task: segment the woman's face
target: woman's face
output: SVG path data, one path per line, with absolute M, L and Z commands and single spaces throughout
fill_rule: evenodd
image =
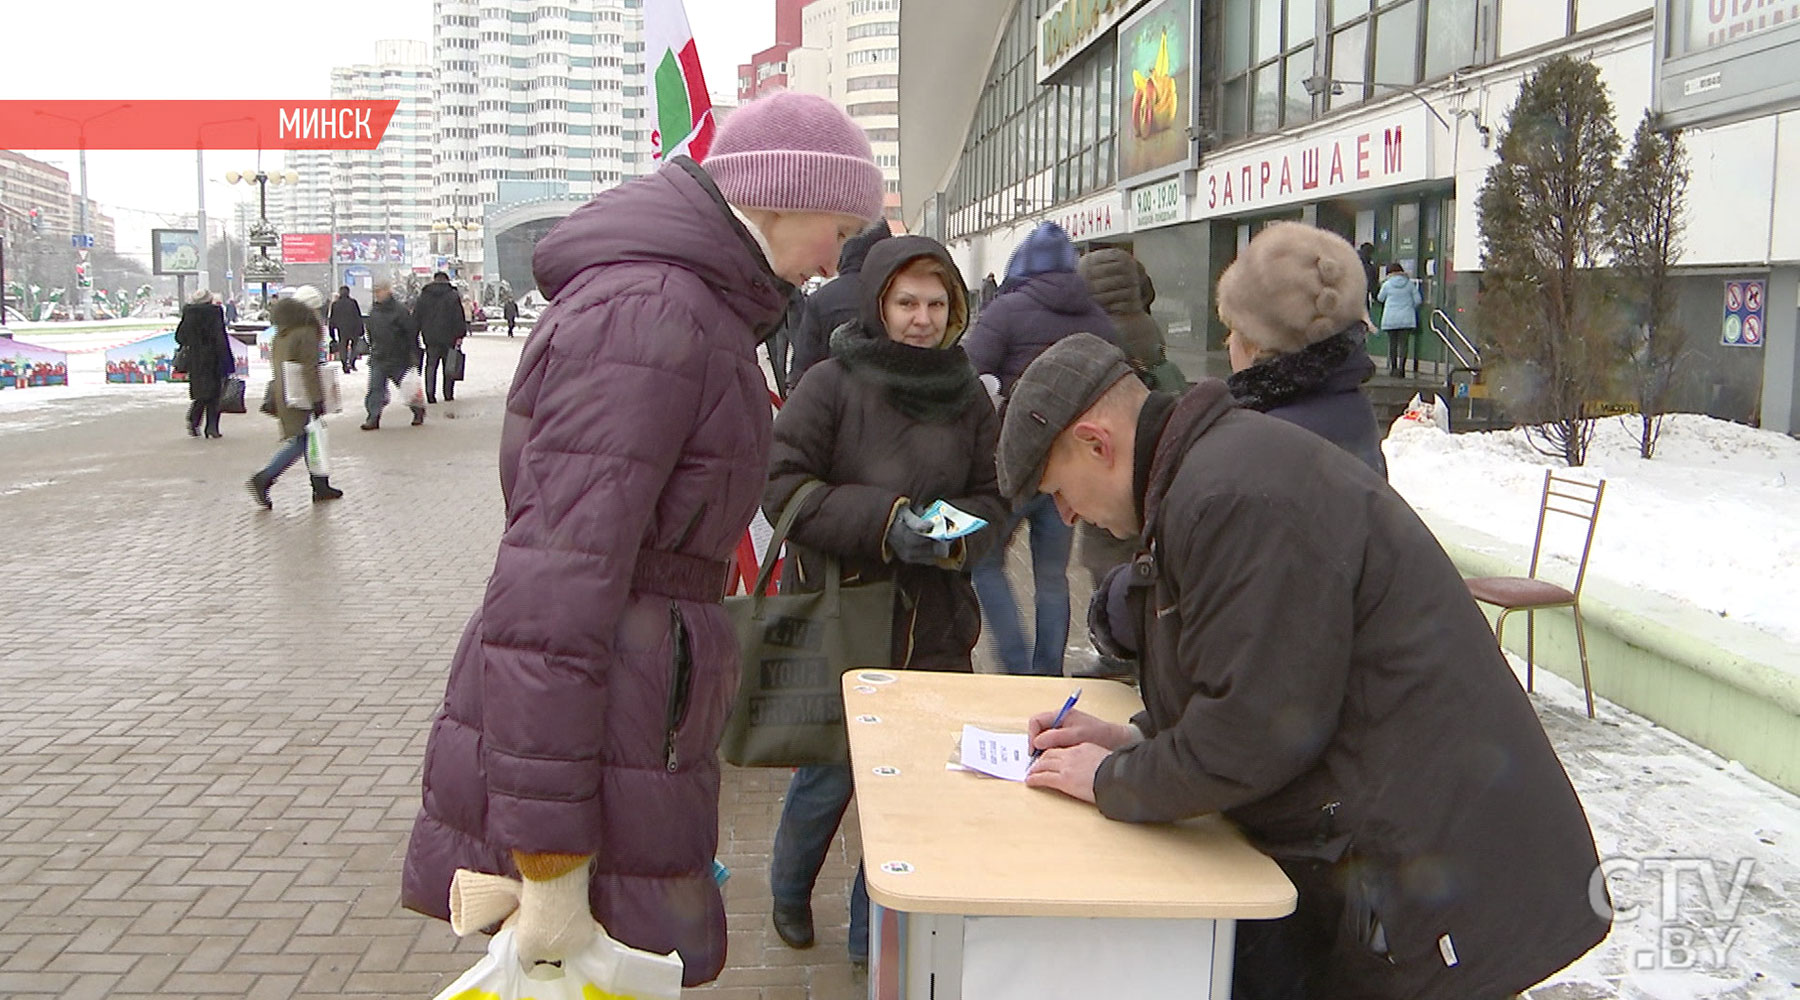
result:
M 903 271 L 891 281 L 882 301 L 883 320 L 888 337 L 894 341 L 918 348 L 933 348 L 941 344 L 946 331 L 949 312 L 949 293 L 937 275 L 923 271 Z
M 865 227 L 863 220 L 847 215 L 823 212 L 780 212 L 771 214 L 762 229 L 771 249 L 771 265 L 776 274 L 792 284 L 798 285 L 813 277 L 831 277 L 835 275 L 840 252 L 845 241 Z

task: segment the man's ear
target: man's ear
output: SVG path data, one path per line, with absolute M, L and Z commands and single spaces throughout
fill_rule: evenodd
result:
M 1070 426 L 1069 431 L 1071 438 L 1082 452 L 1090 454 L 1104 464 L 1110 465 L 1114 457 L 1115 447 L 1111 430 L 1101 422 L 1089 420 L 1082 420 Z

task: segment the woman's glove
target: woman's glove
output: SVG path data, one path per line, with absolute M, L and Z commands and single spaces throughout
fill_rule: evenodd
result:
M 895 561 L 924 565 L 935 566 L 950 556 L 952 546 L 948 540 L 936 539 L 924 534 L 927 524 L 918 514 L 925 508 L 915 504 L 903 504 L 897 508 L 890 522 L 885 541 L 886 547 Z
M 1119 659 L 1136 659 L 1142 646 L 1138 621 L 1130 614 L 1126 598 L 1134 568 L 1131 562 L 1114 567 L 1108 572 L 1091 596 L 1087 613 L 1087 622 L 1090 639 L 1099 653 Z
M 593 938 L 595 923 L 589 907 L 589 860 L 582 856 L 575 868 L 547 877 L 542 877 L 563 867 L 577 856 L 551 855 L 527 855 L 514 853 L 524 878 L 517 912 L 514 918 L 515 936 L 521 958 L 527 966 L 541 962 L 558 962 L 582 950 Z

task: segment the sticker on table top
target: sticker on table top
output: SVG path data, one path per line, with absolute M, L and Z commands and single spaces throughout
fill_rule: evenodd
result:
M 914 869 L 910 863 L 903 861 L 889 861 L 884 863 L 880 866 L 882 871 L 889 874 L 901 875 L 913 873 Z
M 875 724 L 880 723 L 881 719 L 877 716 L 869 714 L 866 714 L 855 717 L 857 722 L 867 724 Z
M 898 679 L 894 674 L 875 671 L 865 671 L 857 674 L 857 680 L 867 684 L 887 684 L 892 683 Z
M 874 767 L 871 772 L 877 776 L 887 777 L 900 775 L 899 769 L 892 766 L 883 765 Z
M 857 685 L 852 689 L 856 693 L 870 695 L 877 693 L 878 689 L 875 687 L 867 685 Z

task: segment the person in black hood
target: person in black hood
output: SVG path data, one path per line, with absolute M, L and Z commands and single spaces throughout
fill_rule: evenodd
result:
M 775 420 L 770 479 L 763 497 L 763 513 L 774 523 L 801 484 L 817 479 L 826 485 L 803 500 L 789 536 L 791 552 L 783 590 L 821 587 L 824 554 L 838 557 L 844 582 L 891 579 L 895 586 L 890 667 L 970 672 L 981 620 L 967 568 L 998 544 L 1007 510 L 997 491 L 994 453 L 999 421 L 958 341 L 968 320 L 967 291 L 943 245 L 925 237 L 901 236 L 878 242 L 850 286 L 860 290 L 859 316 L 835 329 L 830 340 L 832 355 L 799 384 Z M 813 943 L 811 898 L 814 882 L 853 790 L 847 765 L 799 768 L 791 783 L 774 844 L 770 874 L 776 932 L 794 948 Z M 913 515 L 940 498 L 990 525 L 954 541 L 935 540 L 913 529 Z M 849 948 L 853 960 L 868 957 L 867 897 L 860 871 L 853 888 Z
M 467 319 L 462 306 L 461 295 L 450 281 L 447 272 L 435 272 L 432 281 L 421 290 L 413 309 L 413 318 L 421 334 L 425 348 L 424 381 L 428 403 L 435 403 L 438 372 L 450 351 L 459 347 L 467 332 Z M 446 368 L 442 384 L 444 401 L 454 400 L 454 382 Z
M 861 293 L 858 277 L 872 248 L 893 235 L 886 219 L 879 219 L 844 244 L 840 254 L 837 278 L 806 297 L 797 327 L 793 328 L 790 340 L 792 355 L 786 370 L 785 385 L 790 393 L 807 370 L 830 355 L 829 339 L 836 328 L 859 317 Z
M 1381 449 L 1381 435 L 1370 400 L 1361 388 L 1376 369 L 1365 347 L 1368 327 L 1363 274 L 1351 245 L 1334 233 L 1299 223 L 1279 222 L 1264 228 L 1219 278 L 1216 296 L 1220 318 L 1231 331 L 1227 343 L 1233 373 L 1226 384 L 1238 403 L 1305 428 L 1343 448 L 1385 479 L 1388 470 Z

